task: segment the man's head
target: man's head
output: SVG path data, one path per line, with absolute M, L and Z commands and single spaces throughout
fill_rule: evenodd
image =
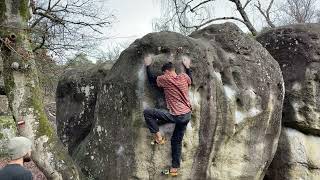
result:
M 168 71 L 172 71 L 170 72 L 175 71 L 174 64 L 173 66 L 172 62 L 167 62 L 169 63 L 165 63 L 162 67 L 161 69 L 163 73 L 167 72 Z
M 15 137 L 11 139 L 10 140 L 8 144 L 8 150 L 11 160 L 15 160 L 23 158 L 24 162 L 29 162 L 31 159 L 31 153 L 32 143 L 28 138 L 22 137 Z

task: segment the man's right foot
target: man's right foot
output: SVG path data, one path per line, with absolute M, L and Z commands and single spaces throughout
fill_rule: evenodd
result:
M 154 140 L 151 144 L 154 145 L 162 145 L 166 143 L 166 140 L 163 136 L 160 140 L 156 138 Z

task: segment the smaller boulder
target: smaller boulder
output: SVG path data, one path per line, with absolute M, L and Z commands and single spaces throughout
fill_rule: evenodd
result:
M 296 129 L 307 134 L 320 135 L 320 98 L 319 100 L 320 91 L 320 24 L 298 24 L 296 25 L 289 25 L 273 29 L 258 36 L 257 39 L 270 53 L 278 62 L 282 71 L 285 83 L 285 97 L 283 115 L 283 125 Z
M 56 108 L 56 116 L 57 132 L 58 136 L 67 148 L 70 155 L 72 154 L 74 150 L 82 140 L 84 140 L 90 131 L 93 121 L 96 102 L 97 93 L 99 88 L 99 79 L 107 75 L 109 69 L 111 68 L 110 63 L 89 67 L 81 67 L 67 69 L 61 77 L 59 81 L 56 93 L 56 102 L 58 106 Z
M 288 128 L 282 128 L 282 131 L 276 154 L 272 163 L 269 168 L 268 172 L 264 180 L 316 180 L 320 179 L 320 156 L 319 152 L 320 146 L 320 137 L 309 135 L 304 134 L 294 129 Z

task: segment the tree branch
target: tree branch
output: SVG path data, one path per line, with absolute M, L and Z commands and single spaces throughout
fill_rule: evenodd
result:
M 243 9 L 244 9 L 249 5 L 252 0 L 247 0 L 244 6 L 243 5 Z
M 272 5 L 274 2 L 274 0 L 271 0 L 266 11 L 263 10 L 260 1 L 257 2 L 259 3 L 254 5 L 259 11 L 263 16 L 267 22 L 270 27 L 274 28 L 275 26 L 271 20 L 270 17 L 270 12 Z
M 241 16 L 244 22 L 244 23 L 254 36 L 257 35 L 257 31 L 256 30 L 249 19 L 246 12 L 245 11 L 242 5 L 240 0 L 229 0 L 229 1 L 234 3 L 236 5 L 237 9 Z
M 74 50 L 91 49 L 103 38 L 101 30 L 102 27 L 108 27 L 114 19 L 113 14 L 107 14 L 105 10 L 100 6 L 101 0 L 70 0 L 66 1 L 60 0 L 48 0 L 41 3 L 34 3 L 39 1 L 31 0 L 33 8 L 33 18 L 29 25 L 29 30 L 31 30 L 34 35 L 34 42 L 37 46 L 32 50 L 36 51 L 40 49 L 52 49 L 67 50 L 72 49 Z
M 46 40 L 46 36 L 43 35 L 41 38 L 42 39 L 41 44 L 33 49 L 32 51 L 35 52 L 40 49 L 45 45 Z
M 246 25 L 246 22 L 241 19 L 234 17 L 221 17 L 217 18 L 211 19 L 199 25 L 193 26 L 183 26 L 186 28 L 194 28 L 198 29 L 215 21 L 224 20 L 235 20 L 240 22 Z
M 194 10 L 204 4 L 209 3 L 207 2 L 212 2 L 215 0 L 207 0 L 203 1 L 189 10 L 192 12 L 194 12 Z

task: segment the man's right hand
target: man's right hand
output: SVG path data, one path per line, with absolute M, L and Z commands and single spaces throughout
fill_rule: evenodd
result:
M 152 63 L 152 59 L 151 55 L 148 55 L 144 57 L 144 63 L 147 67 L 148 66 Z

